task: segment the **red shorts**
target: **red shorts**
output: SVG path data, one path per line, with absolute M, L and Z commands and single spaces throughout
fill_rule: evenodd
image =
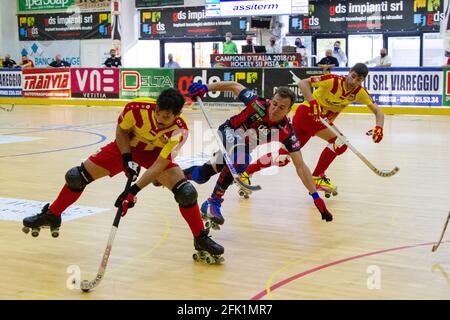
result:
M 109 171 L 110 172 L 109 176 L 112 177 L 116 175 L 124 170 L 123 165 L 122 157 L 120 152 L 115 141 L 114 141 L 101 148 L 101 150 L 88 158 L 95 164 Z M 148 169 L 155 162 L 159 155 L 161 150 L 160 148 L 156 148 L 150 151 L 138 150 L 131 147 L 132 159 L 142 167 Z M 177 164 L 171 161 L 166 168 L 166 170 L 178 166 Z
M 327 128 L 319 121 L 315 121 L 313 117 L 310 113 L 310 108 L 308 105 L 300 104 L 293 117 L 292 122 L 294 131 L 296 135 L 299 140 L 302 148 L 306 144 L 311 137 L 316 135 L 316 133 Z M 330 119 L 335 116 L 335 113 L 328 111 L 323 117 Z

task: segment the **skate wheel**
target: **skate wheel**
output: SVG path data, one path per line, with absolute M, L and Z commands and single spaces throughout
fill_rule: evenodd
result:
M 55 238 L 59 237 L 59 231 L 52 231 L 51 234 L 53 238 Z
M 198 254 L 196 253 L 194 253 L 193 256 L 193 260 L 197 262 L 200 261 L 200 258 Z
M 211 222 L 209 221 L 205 221 L 204 223 L 205 229 L 207 229 L 211 228 Z
M 240 197 L 245 197 L 246 194 L 245 193 L 243 190 L 239 190 L 238 194 L 239 194 Z
M 215 223 L 211 223 L 211 228 L 215 230 L 220 230 L 220 226 L 219 225 Z
M 80 287 L 82 291 L 82 292 L 87 293 L 91 290 L 88 288 L 89 282 L 90 281 L 85 280 L 84 279 L 81 283 Z
M 244 197 L 244 199 L 249 199 L 249 195 L 247 194 L 245 194 Z
M 325 193 L 325 197 L 328 198 L 330 198 L 331 194 L 330 196 L 330 193 Z
M 32 237 L 38 237 L 40 232 L 40 230 L 38 229 L 33 229 L 31 233 Z
M 208 256 L 208 258 L 207 256 L 205 260 L 207 264 L 212 264 L 213 263 L 213 259 L 212 258 Z
M 28 234 L 30 232 L 30 228 L 26 227 L 23 227 L 22 230 L 25 234 Z
M 337 190 L 336 192 L 335 190 L 332 194 L 333 196 L 337 196 L 338 194 Z

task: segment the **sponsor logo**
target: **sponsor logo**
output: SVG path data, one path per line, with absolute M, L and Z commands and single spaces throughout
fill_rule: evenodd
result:
M 21 89 L 21 74 L 19 73 L 0 73 L 0 87 L 20 87 Z
M 253 84 L 257 82 L 258 78 L 258 72 L 244 72 L 240 71 L 234 72 L 223 72 L 223 80 L 219 75 L 208 76 L 208 70 L 202 70 L 200 75 L 195 76 L 191 75 L 179 76 L 177 86 L 181 93 L 187 96 L 189 85 L 193 82 L 200 82 L 204 84 L 209 84 L 221 81 L 238 81 L 245 84 Z M 212 92 L 210 91 L 206 94 L 211 98 L 218 98 L 221 94 L 227 98 L 235 98 L 231 92 Z M 257 92 L 253 92 L 253 94 L 258 94 Z
M 160 21 L 161 19 L 161 13 L 160 11 L 154 12 L 149 12 L 147 11 L 142 13 L 142 32 L 145 34 L 150 34 L 154 35 L 161 34 L 165 34 L 166 32 L 166 28 L 165 24 Z
M 35 8 L 37 9 L 40 8 L 64 8 L 68 7 L 69 0 L 25 0 L 25 5 L 26 9 L 31 10 Z
M 156 88 L 173 87 L 173 83 L 171 77 L 162 75 L 142 75 L 138 72 L 134 71 L 122 71 L 122 86 L 123 90 L 135 91 L 146 88 Z
M 69 73 L 50 73 L 46 74 L 44 73 L 42 74 L 25 74 L 23 82 L 24 82 L 24 90 L 40 91 L 55 90 L 65 90 L 69 89 Z
M 72 75 L 74 75 L 80 91 L 85 98 L 107 98 L 107 94 L 111 94 L 118 93 L 117 86 L 115 83 L 116 79 L 115 75 L 117 75 L 114 70 L 108 69 L 76 69 Z

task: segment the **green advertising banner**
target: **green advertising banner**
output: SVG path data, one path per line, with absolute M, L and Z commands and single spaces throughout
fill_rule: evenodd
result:
M 75 0 L 18 0 L 18 6 L 19 12 L 25 12 L 41 10 L 47 10 L 45 11 L 52 10 L 63 10 L 67 9 L 75 4 Z
M 160 92 L 168 88 L 174 87 L 174 69 L 149 69 L 138 68 L 134 69 L 121 69 L 121 86 L 120 99 L 132 99 L 140 97 L 157 98 Z

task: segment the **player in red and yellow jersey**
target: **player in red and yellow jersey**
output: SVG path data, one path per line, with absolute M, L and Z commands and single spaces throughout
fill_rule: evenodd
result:
M 339 141 L 336 136 L 320 122 L 319 117 L 327 118 L 331 124 L 345 107 L 352 103 L 357 103 L 365 105 L 375 114 L 375 127 L 366 133 L 372 136 L 374 143 L 379 143 L 383 137 L 384 114 L 378 106 L 373 102 L 368 93 L 361 85 L 368 73 L 368 69 L 365 64 L 357 63 L 350 71 L 347 77 L 332 74 L 311 77 L 300 81 L 298 85 L 305 99 L 294 114 L 293 121 L 293 128 L 303 148 L 312 136 L 317 136 L 328 142 L 319 159 L 317 166 L 312 174 L 318 188 L 323 191 L 335 193 L 337 189 L 326 176 L 325 172 L 336 157 L 346 152 L 347 146 Z M 272 154 L 265 155 L 256 162 L 251 164 L 240 177 L 248 184 L 250 175 L 264 168 L 273 165 L 283 166 L 290 162 L 288 154 L 285 149 L 280 149 L 277 157 L 273 159 Z M 313 93 L 312 88 L 317 88 Z
M 66 183 L 58 197 L 51 205 L 47 204 L 38 215 L 29 217 L 24 219 L 24 226 L 30 228 L 38 228 L 49 225 L 52 229 L 59 228 L 63 211 L 78 200 L 87 185 L 93 181 L 106 176 L 112 177 L 121 172 L 135 177 L 136 183 L 132 185 L 127 193 L 122 193 L 116 201 L 115 206 L 122 207 L 122 215 L 126 214 L 129 208 L 133 207 L 137 199 L 136 194 L 150 183 L 157 181 L 172 191 L 181 213 L 188 224 L 194 236 L 194 245 L 196 250 L 209 252 L 213 261 L 224 252 L 223 247 L 213 241 L 204 227 L 197 201 L 197 191 L 191 183 L 186 180 L 182 171 L 177 164 L 173 162 L 176 153 L 187 139 L 188 129 L 185 118 L 181 113 L 182 108 L 185 102 L 184 98 L 176 89 L 167 89 L 160 94 L 156 103 L 150 100 L 141 99 L 128 103 L 119 117 L 116 129 L 116 139 L 102 148 L 98 153 L 92 155 L 80 165 L 69 170 L 65 175 Z M 136 182 L 141 166 L 147 169 Z

